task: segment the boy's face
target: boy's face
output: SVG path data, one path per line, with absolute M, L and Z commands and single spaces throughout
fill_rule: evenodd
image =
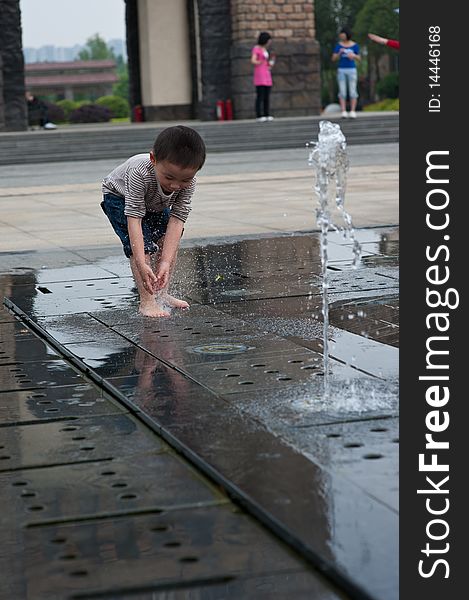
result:
M 167 161 L 157 161 L 152 151 L 150 154 L 150 159 L 153 165 L 159 182 L 165 193 L 170 193 L 179 191 L 188 187 L 198 170 L 197 168 L 190 167 L 184 168 Z

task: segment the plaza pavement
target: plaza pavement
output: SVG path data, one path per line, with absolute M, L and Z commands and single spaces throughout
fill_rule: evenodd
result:
M 316 229 L 313 169 L 307 166 L 307 150 L 291 149 L 209 154 L 206 164 L 200 173 L 192 211 L 185 230 L 185 240 L 230 236 L 278 234 L 282 232 L 307 231 Z M 99 205 L 101 199 L 100 180 L 122 160 L 89 161 L 0 166 L 0 253 L 70 249 L 115 244 L 118 253 L 119 243 Z M 346 209 L 351 213 L 355 227 L 398 224 L 398 144 L 349 145 L 350 166 L 346 196 Z

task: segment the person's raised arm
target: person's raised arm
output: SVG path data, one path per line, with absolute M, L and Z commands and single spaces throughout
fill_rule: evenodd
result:
M 377 35 L 372 33 L 368 33 L 368 38 L 376 43 L 383 45 L 386 45 L 388 41 L 388 39 Z

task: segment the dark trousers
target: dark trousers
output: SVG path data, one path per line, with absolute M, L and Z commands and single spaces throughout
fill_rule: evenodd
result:
M 256 116 L 257 118 L 270 115 L 269 108 L 269 102 L 270 98 L 271 86 L 256 86 L 256 93 L 257 91 L 255 108 L 256 110 Z

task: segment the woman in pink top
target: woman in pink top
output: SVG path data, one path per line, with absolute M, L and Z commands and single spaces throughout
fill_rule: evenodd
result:
M 258 121 L 270 121 L 274 118 L 270 115 L 269 108 L 269 102 L 272 85 L 271 67 L 275 64 L 273 58 L 269 57 L 269 53 L 267 49 L 271 42 L 271 35 L 267 32 L 261 32 L 258 38 L 257 45 L 253 48 L 251 56 L 251 62 L 254 66 L 254 84 L 256 87 L 256 104 L 255 102 L 256 117 Z

